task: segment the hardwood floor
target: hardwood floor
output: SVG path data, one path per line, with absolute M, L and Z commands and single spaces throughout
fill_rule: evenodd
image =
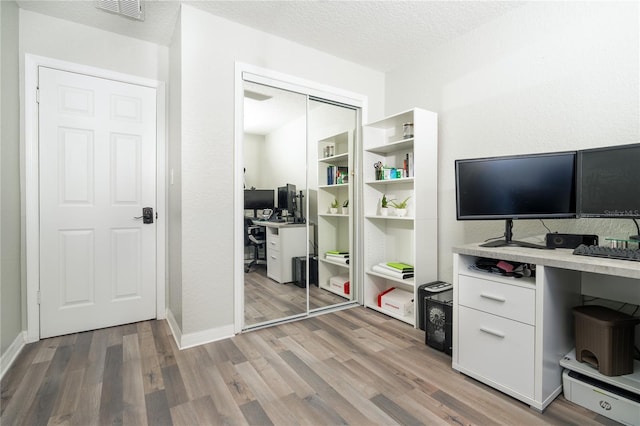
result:
M 246 425 L 332 425 L 336 424 L 369 425 L 471 424 L 486 425 L 568 425 L 609 424 L 613 422 L 558 397 L 543 414 L 482 384 L 451 370 L 451 357 L 424 345 L 424 332 L 370 310 L 359 307 L 253 331 L 179 352 L 165 321 L 150 321 L 48 339 L 27 345 L 1 382 L 0 424 L 5 425 L 104 425 L 108 424 L 153 425 Z
M 245 325 L 249 326 L 305 313 L 307 308 L 307 289 L 299 287 L 292 283 L 280 284 L 266 276 L 266 265 L 254 265 L 249 272 L 244 274 L 245 310 Z M 348 300 L 312 284 L 309 288 L 309 309 L 313 310 L 347 302 Z

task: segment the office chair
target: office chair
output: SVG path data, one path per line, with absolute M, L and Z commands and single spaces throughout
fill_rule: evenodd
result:
M 252 266 L 259 264 L 266 264 L 266 257 L 260 257 L 260 249 L 265 250 L 266 236 L 264 227 L 254 225 L 252 218 L 245 218 L 245 247 L 253 247 L 253 258 L 245 263 L 245 273 L 249 272 Z

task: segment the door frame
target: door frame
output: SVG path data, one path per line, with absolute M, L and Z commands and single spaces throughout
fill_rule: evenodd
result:
M 243 123 L 244 111 L 244 92 L 243 85 L 244 81 L 250 81 L 256 83 L 269 85 L 280 89 L 289 90 L 302 94 L 353 106 L 360 109 L 361 113 L 360 125 L 367 121 L 368 97 L 364 95 L 293 76 L 242 62 L 235 62 L 234 97 L 235 101 L 234 124 L 234 268 L 234 330 L 236 334 L 243 332 L 244 316 L 244 232 L 243 214 L 244 208 L 243 175 L 244 153 Z M 358 296 L 353 301 L 362 304 L 362 286 L 358 285 Z M 307 310 L 303 316 L 309 316 L 308 301 Z M 358 164 L 354 172 L 358 173 Z M 354 220 L 357 228 L 358 220 Z
M 156 209 L 159 215 L 156 230 L 156 319 L 166 319 L 166 239 L 168 222 L 167 217 L 168 212 L 166 192 L 166 164 L 167 158 L 166 127 L 166 95 L 164 82 L 135 76 L 75 63 L 30 54 L 26 54 L 24 73 L 24 161 L 25 167 L 23 192 L 25 217 L 26 306 L 27 310 L 27 343 L 35 342 L 40 339 L 40 319 L 39 300 L 40 278 L 39 185 L 39 130 L 37 97 L 38 81 L 38 68 L 42 66 L 59 70 L 148 87 L 156 89 Z

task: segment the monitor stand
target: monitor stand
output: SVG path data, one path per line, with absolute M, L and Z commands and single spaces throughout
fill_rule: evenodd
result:
M 542 249 L 553 249 L 545 246 L 527 242 L 517 241 L 513 240 L 512 237 L 513 219 L 505 219 L 505 239 L 491 241 L 480 245 L 482 247 L 502 247 L 506 246 L 519 247 L 531 248 Z

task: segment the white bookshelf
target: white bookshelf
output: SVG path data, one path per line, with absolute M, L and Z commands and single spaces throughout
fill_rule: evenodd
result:
M 354 131 L 346 131 L 318 141 L 318 184 L 317 199 L 318 221 L 318 279 L 320 288 L 342 296 L 347 300 L 354 300 L 353 284 L 348 295 L 330 285 L 330 278 L 336 276 L 347 276 L 352 284 L 351 265 L 325 256 L 327 251 L 339 251 L 351 253 L 353 229 L 352 208 L 346 214 L 343 210 L 343 203 L 347 200 L 353 200 L 353 194 L 351 180 L 351 173 L 353 169 L 353 159 L 350 153 L 353 145 Z M 348 168 L 349 173 L 343 177 L 347 182 L 340 183 L 328 181 L 327 168 L 331 166 Z M 329 209 L 332 200 L 338 200 L 337 212 L 331 213 Z M 329 146 L 333 147 L 330 156 L 324 149 Z
M 437 114 L 426 110 L 412 109 L 363 126 L 363 174 L 364 248 L 364 305 L 415 326 L 417 322 L 417 286 L 437 280 L 437 166 Z M 391 286 L 414 294 L 414 309 L 410 316 L 402 316 L 377 307 L 377 296 Z M 379 263 L 394 261 L 403 262 L 414 266 L 414 278 L 398 279 L 373 271 L 372 267 Z M 408 153 L 413 156 L 413 173 L 405 173 L 403 177 L 386 180 L 377 180 L 374 165 L 378 163 L 390 167 L 402 168 Z M 405 217 L 398 217 L 390 205 L 387 217 L 381 214 L 380 201 L 385 193 L 388 199 L 403 200 L 410 196 Z M 404 136 L 403 129 L 404 123 L 413 123 L 413 136 Z

